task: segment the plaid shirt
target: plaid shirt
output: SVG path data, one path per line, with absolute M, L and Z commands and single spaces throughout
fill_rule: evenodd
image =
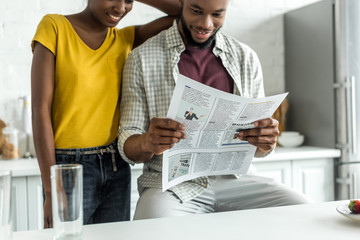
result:
M 123 148 L 125 141 L 132 135 L 145 133 L 148 129 L 150 123 L 150 119 L 154 117 L 165 118 L 167 114 L 173 92 L 179 73 L 178 64 L 181 54 L 186 48 L 183 42 L 177 26 L 175 20 L 173 26 L 150 39 L 142 45 L 131 52 L 125 64 L 123 72 L 121 110 L 118 145 L 120 153 L 124 160 L 131 164 L 135 163 L 125 155 Z M 213 49 L 213 54 L 221 59 L 224 66 L 234 81 L 234 94 L 250 98 L 258 98 L 264 96 L 263 79 L 261 68 L 258 58 L 254 51 L 247 46 L 230 37 L 218 32 L 215 39 L 215 45 Z M 138 180 L 139 190 L 147 187 L 154 188 L 162 188 L 162 155 L 158 156 L 154 156 L 149 162 L 144 163 L 143 173 Z M 201 177 L 196 179 L 178 184 L 170 189 L 184 202 L 193 199 L 204 191 L 207 186 L 209 181 L 207 177 Z

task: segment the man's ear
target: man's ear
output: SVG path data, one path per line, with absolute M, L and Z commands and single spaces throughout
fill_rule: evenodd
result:
M 184 3 L 184 0 L 179 0 L 179 5 L 182 7 Z

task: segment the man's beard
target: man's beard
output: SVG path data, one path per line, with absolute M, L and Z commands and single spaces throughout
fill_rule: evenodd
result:
M 181 12 L 181 16 L 180 18 L 184 35 L 185 38 L 188 45 L 202 49 L 206 48 L 212 45 L 215 40 L 216 33 L 218 32 L 221 27 L 218 28 L 205 42 L 201 43 L 196 42 L 192 37 L 190 30 L 187 26 L 183 16 L 182 11 Z

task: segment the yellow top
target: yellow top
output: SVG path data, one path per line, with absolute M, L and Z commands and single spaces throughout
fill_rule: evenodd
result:
M 135 31 L 133 26 L 122 29 L 110 28 L 104 41 L 98 49 L 94 50 L 88 47 L 77 34 L 69 21 L 62 15 L 50 14 L 43 17 L 38 27 L 32 42 L 32 49 L 34 49 L 34 41 L 41 43 L 53 53 L 56 59 L 55 72 L 55 86 L 52 107 L 52 120 L 56 148 L 84 148 L 105 145 L 116 139 L 119 119 L 121 76 L 124 63 L 133 46 Z

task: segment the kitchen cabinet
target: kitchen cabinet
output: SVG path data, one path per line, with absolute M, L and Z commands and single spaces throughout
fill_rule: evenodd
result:
M 277 148 L 275 153 L 263 158 L 254 158 L 253 164 L 257 170 L 257 174 L 274 178 L 279 181 L 300 191 L 312 198 L 315 202 L 329 201 L 334 199 L 334 178 L 333 174 L 334 164 L 334 159 L 340 157 L 340 151 L 336 149 L 309 147 L 304 147 L 295 148 Z M 40 172 L 36 159 L 22 159 L 18 160 L 4 161 L 0 160 L 0 169 L 11 170 L 13 178 L 12 187 L 12 203 L 13 231 L 19 231 L 41 229 L 43 226 L 43 215 L 42 208 L 43 204 L 42 187 Z M 142 165 L 140 164 L 131 167 L 132 171 L 131 190 L 131 220 L 135 211 L 137 201 L 139 197 L 137 189 L 137 178 L 142 174 Z
M 334 158 L 306 159 L 302 159 L 292 160 L 290 157 L 289 160 L 265 162 L 256 162 L 253 164 L 257 171 L 257 174 L 262 176 L 274 178 L 274 179 L 303 193 L 316 202 L 333 201 L 334 199 L 334 176 L 333 172 L 334 166 Z
M 42 186 L 39 167 L 36 159 L 19 159 L 15 160 L 0 160 L 0 170 L 10 170 L 12 173 L 12 200 L 11 198 L 12 227 L 13 231 L 21 231 L 37 229 L 41 229 L 43 226 L 43 218 L 42 207 L 43 203 L 42 196 Z
M 286 185 L 291 186 L 292 184 L 292 168 L 291 163 L 290 161 L 286 161 L 276 162 L 270 161 L 268 162 L 263 162 L 253 163 L 254 167 L 255 167 L 256 171 L 255 173 L 259 175 L 272 178 Z
M 41 176 L 30 176 L 28 177 L 13 177 L 12 180 L 12 227 L 14 231 L 21 231 L 39 229 L 43 229 L 43 217 L 42 208 L 43 202 Z
M 330 159 L 307 159 L 309 160 L 295 161 L 292 162 L 293 168 L 293 178 L 292 187 L 302 192 L 317 202 L 329 201 L 333 201 L 335 198 L 335 194 L 334 187 L 335 189 L 334 176 L 334 162 Z
M 26 177 L 16 177 L 12 178 L 12 197 L 11 201 L 12 207 L 11 205 L 12 215 L 12 227 L 13 231 L 20 231 L 27 230 L 28 228 L 28 221 L 27 202 L 28 198 L 27 197 L 27 188 Z
M 272 178 L 303 193 L 316 202 L 332 201 L 334 198 L 334 160 L 342 155 L 340 151 L 341 150 L 326 148 L 303 146 L 296 148 L 286 148 L 278 147 L 273 154 L 271 154 L 263 158 L 254 158 L 253 163 L 255 170 L 255 174 Z M 136 203 L 139 197 L 136 186 L 137 186 L 137 177 L 141 175 L 142 171 L 142 164 L 139 164 L 132 167 L 132 191 L 131 208 L 132 218 L 136 207 Z
M 130 218 L 132 221 L 135 211 L 137 202 L 139 198 L 138 188 L 137 185 L 137 179 L 142 173 L 142 168 L 143 164 L 138 164 L 136 165 L 131 167 L 131 211 Z
M 43 198 L 42 181 L 40 176 L 28 176 L 27 179 L 28 205 L 27 203 L 28 215 L 28 229 L 42 229 L 43 227 Z

